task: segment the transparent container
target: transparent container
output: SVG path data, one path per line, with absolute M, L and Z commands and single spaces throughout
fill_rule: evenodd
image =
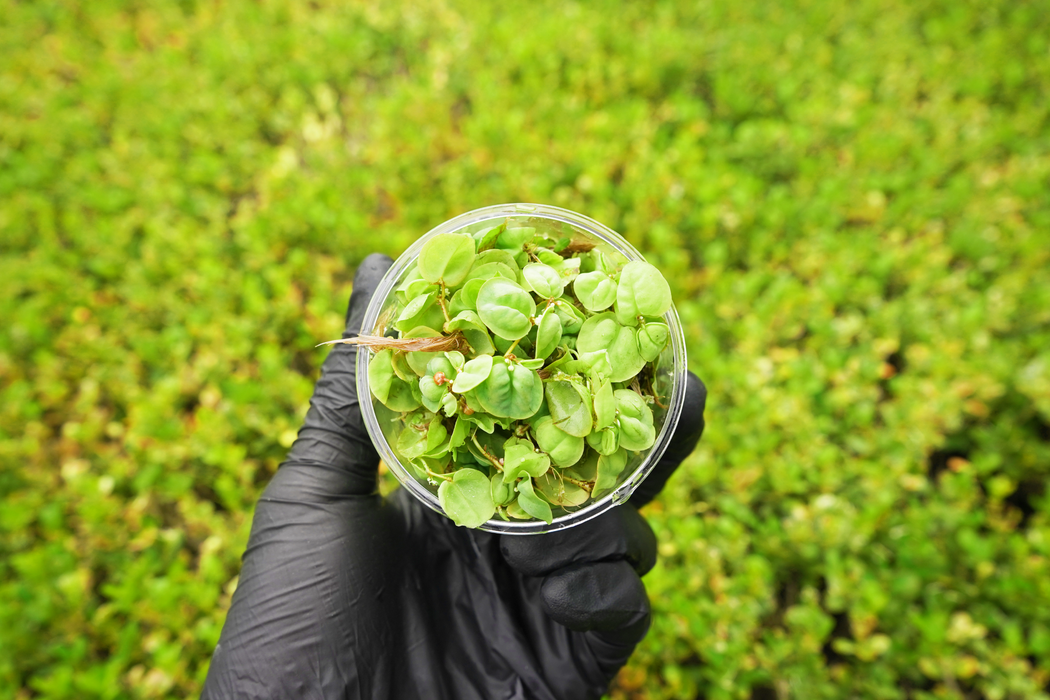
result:
M 442 233 L 466 232 L 471 233 L 493 226 L 504 220 L 524 226 L 535 226 L 538 231 L 557 232 L 574 240 L 591 242 L 617 264 L 645 258 L 620 235 L 597 221 L 569 210 L 547 205 L 517 203 L 484 207 L 457 216 L 439 225 L 421 237 L 396 260 L 379 284 L 367 309 L 362 325 L 361 334 L 381 336 L 387 333 L 388 321 L 398 317 L 403 307 L 394 292 L 413 269 L 420 250 L 427 241 Z M 685 397 L 687 362 L 683 330 L 674 306 L 663 316 L 670 332 L 670 343 L 654 362 L 655 372 L 654 388 L 659 396 L 670 397 L 666 407 L 652 406 L 657 434 L 654 445 L 646 452 L 633 454 L 613 491 L 575 510 L 552 506 L 555 516 L 551 525 L 539 520 L 519 521 L 489 520 L 477 529 L 504 534 L 538 534 L 565 529 L 586 521 L 627 500 L 654 467 L 667 448 L 679 420 Z M 362 348 L 358 353 L 357 382 L 362 411 L 368 432 L 382 459 L 401 484 L 428 507 L 444 515 L 437 494 L 437 488 L 417 479 L 402 462 L 394 447 L 402 427 L 397 414 L 375 399 L 370 391 L 367 368 L 372 353 Z

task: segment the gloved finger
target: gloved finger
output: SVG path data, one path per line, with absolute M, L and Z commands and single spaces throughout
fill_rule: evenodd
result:
M 356 389 L 357 346 L 340 344 L 334 346 L 322 366 L 321 376 L 316 385 L 305 421 L 285 463 L 336 469 L 344 475 L 340 495 L 367 495 L 375 491 L 379 457 L 364 426 Z M 381 279 L 393 262 L 387 255 L 373 254 L 366 258 L 357 270 L 347 312 L 344 339 L 358 333 L 366 309 Z
M 505 560 L 518 571 L 528 576 L 542 576 L 576 564 L 623 560 L 640 576 L 645 574 L 656 564 L 656 538 L 650 526 L 634 507 L 620 506 L 611 509 L 599 516 L 567 530 L 556 531 L 539 536 L 501 536 L 500 547 Z
M 639 509 L 655 498 L 682 461 L 693 451 L 705 428 L 704 413 L 707 396 L 706 386 L 694 373 L 688 372 L 687 379 L 685 402 L 682 413 L 669 446 L 653 470 L 630 497 L 629 503 Z
M 365 258 L 356 271 L 352 291 L 347 310 L 345 329 L 342 338 L 352 337 L 360 333 L 361 325 L 368 305 L 382 278 L 394 262 L 391 258 L 382 254 L 374 253 Z M 336 345 L 333 351 L 345 348 L 353 350 L 356 346 L 346 345 Z
M 586 632 L 598 632 L 605 641 L 625 646 L 634 645 L 644 637 L 650 621 L 650 604 L 644 587 L 638 575 L 625 560 L 574 565 L 545 577 L 541 589 L 541 596 L 546 613 L 553 620 L 575 631 Z

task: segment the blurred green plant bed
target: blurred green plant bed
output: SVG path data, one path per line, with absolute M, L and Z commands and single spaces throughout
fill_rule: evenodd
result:
M 810 2 L 791 7 L 756 2 L 542 3 L 230 3 L 0 2 L 0 557 L 0 698 L 167 698 L 198 694 L 233 591 L 255 501 L 294 439 L 323 355 L 313 344 L 338 333 L 355 265 L 374 250 L 394 256 L 434 224 L 478 206 L 509 201 L 544 201 L 586 213 L 623 233 L 667 276 L 686 330 L 691 366 L 709 385 L 708 432 L 648 515 L 659 537 L 661 561 L 645 580 L 656 612 L 652 629 L 610 691 L 613 700 L 768 698 L 1046 698 L 1050 672 L 1050 258 L 1049 13 L 1037 3 Z

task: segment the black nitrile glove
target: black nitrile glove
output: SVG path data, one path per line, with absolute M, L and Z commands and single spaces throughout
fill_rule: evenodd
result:
M 691 452 L 703 431 L 706 388 L 690 373 L 687 403 L 669 450 L 629 502 L 577 527 L 545 535 L 503 536 L 458 527 L 399 488 L 388 500 L 376 494 L 378 456 L 363 425 L 355 386 L 356 347 L 337 344 L 327 357 L 299 438 L 257 505 L 240 580 L 206 679 L 203 698 L 342 698 L 388 700 L 581 700 L 600 697 L 649 627 L 650 607 L 640 577 L 655 564 L 656 537 L 636 508 L 654 498 L 681 460 Z M 375 254 L 364 261 L 356 275 L 344 337 L 355 336 L 372 293 L 392 261 Z

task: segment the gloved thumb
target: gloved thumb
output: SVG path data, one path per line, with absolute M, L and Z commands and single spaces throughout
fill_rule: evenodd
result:
M 332 469 L 341 472 L 339 495 L 366 495 L 375 492 L 379 457 L 364 426 L 356 389 L 357 352 L 369 352 L 354 345 L 336 344 L 323 364 L 321 377 L 316 385 L 307 416 L 285 464 Z M 347 338 L 358 334 L 367 307 L 380 281 L 393 262 L 387 255 L 373 254 L 364 260 L 357 270 L 346 316 L 346 327 L 342 337 Z

